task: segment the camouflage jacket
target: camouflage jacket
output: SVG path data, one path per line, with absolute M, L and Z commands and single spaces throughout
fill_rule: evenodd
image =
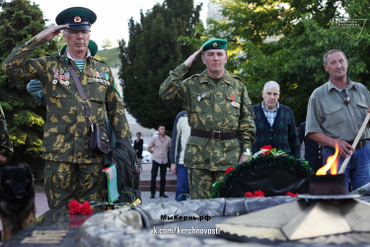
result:
M 238 164 L 240 155 L 240 148 L 239 139 L 243 147 L 244 151 L 247 147 L 251 150 L 256 130 L 253 118 L 253 108 L 246 89 L 240 78 L 233 75 L 226 71 L 225 75 L 216 85 L 208 75 L 206 70 L 187 79 L 182 82 L 183 77 L 188 71 L 186 65 L 182 64 L 174 70 L 170 72 L 170 75 L 162 84 L 159 91 L 159 96 L 166 101 L 181 101 L 187 111 L 189 126 L 193 129 L 224 132 L 237 131 L 239 140 L 235 139 L 217 141 L 206 138 L 194 136 L 189 136 L 186 147 L 184 161 L 185 165 L 190 168 L 205 169 L 212 171 L 224 171 L 230 166 Z
M 44 159 L 54 161 L 84 164 L 89 163 L 98 163 L 103 161 L 103 155 L 96 155 L 89 149 L 90 133 L 90 124 L 84 111 L 81 98 L 75 85 L 72 76 L 65 73 L 69 62 L 75 69 L 87 97 L 94 123 L 105 128 L 105 112 L 104 107 L 106 106 L 109 121 L 114 130 L 116 138 L 123 138 L 131 136 L 128 123 L 125 116 L 123 103 L 113 85 L 113 76 L 109 67 L 103 62 L 98 60 L 91 56 L 87 58 L 82 72 L 80 72 L 76 64 L 72 59 L 68 59 L 65 55 L 49 56 L 33 59 L 30 58 L 33 52 L 41 42 L 37 38 L 33 37 L 32 39 L 17 47 L 13 50 L 2 66 L 3 72 L 9 76 L 27 79 L 39 79 L 43 87 L 45 96 L 47 113 L 44 130 L 42 151 Z M 63 80 L 69 82 L 66 84 L 62 84 Z
M 0 154 L 6 157 L 12 156 L 14 152 L 13 148 L 9 135 L 6 124 L 5 115 L 2 109 L 1 104 L 0 107 Z

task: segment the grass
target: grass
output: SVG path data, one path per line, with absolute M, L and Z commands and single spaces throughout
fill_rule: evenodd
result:
M 117 68 L 119 64 L 119 52 L 118 47 L 113 48 L 103 49 L 102 49 L 97 52 L 98 59 L 100 56 L 100 59 L 107 63 L 110 67 L 115 68 Z

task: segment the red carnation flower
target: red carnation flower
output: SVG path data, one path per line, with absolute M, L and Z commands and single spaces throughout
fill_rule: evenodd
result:
M 86 201 L 82 204 L 78 203 L 78 201 L 76 200 L 72 200 L 70 203 L 69 207 L 70 209 L 69 214 L 74 214 L 91 215 L 93 211 L 91 208 L 90 204 Z
M 289 192 L 285 195 L 287 196 L 296 197 L 300 194 L 297 193 L 293 194 L 295 193 Z
M 249 192 L 246 192 L 244 196 L 247 197 L 254 197 L 253 193 Z
M 265 149 L 272 150 L 272 149 L 271 145 L 266 145 L 260 148 L 262 149 L 260 150 Z M 266 151 L 261 154 L 264 155 L 268 153 L 270 151 Z
M 235 168 L 233 167 L 229 167 L 224 174 L 227 175 L 225 174 L 230 174 L 231 170 L 235 170 Z
M 272 150 L 272 149 L 271 145 L 263 145 L 265 146 L 261 147 L 261 149 L 265 149 Z
M 260 190 L 258 191 L 253 192 L 255 193 L 247 192 L 245 193 L 245 197 L 265 197 L 264 193 Z
M 90 215 L 94 212 L 93 211 L 91 208 L 91 204 L 90 206 L 89 202 L 85 201 L 84 204 L 80 204 L 82 205 L 82 209 L 80 213 L 84 215 Z

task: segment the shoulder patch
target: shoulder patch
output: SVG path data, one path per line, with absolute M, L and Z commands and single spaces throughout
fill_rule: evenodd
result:
M 90 56 L 90 58 L 99 62 L 104 63 L 106 66 L 110 67 L 102 60 L 98 59 L 95 57 Z
M 193 75 L 186 79 L 186 80 L 199 78 L 200 74 L 195 74 Z
M 235 75 L 232 75 L 231 73 L 231 77 L 237 79 L 242 82 L 242 79 L 239 77 Z
M 121 99 L 121 96 L 119 92 L 118 87 L 117 87 L 115 79 L 113 77 L 113 86 L 115 90 L 118 94 Z

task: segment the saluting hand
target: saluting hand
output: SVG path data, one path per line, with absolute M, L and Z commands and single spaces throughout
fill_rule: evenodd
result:
M 61 32 L 61 30 L 65 30 L 69 28 L 69 26 L 67 25 L 61 25 L 57 26 L 50 26 L 36 35 L 36 39 L 37 38 L 42 41 L 49 41 L 51 40 Z
M 201 51 L 202 53 L 203 47 L 202 47 L 194 53 L 190 56 L 189 56 L 185 62 L 184 62 L 187 68 L 190 68 L 192 64 L 196 59 L 196 57 Z

